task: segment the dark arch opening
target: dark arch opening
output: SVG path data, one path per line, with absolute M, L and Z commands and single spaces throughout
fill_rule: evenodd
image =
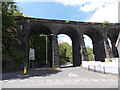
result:
M 64 27 L 60 29 L 57 35 L 61 34 L 65 34 L 69 36 L 71 38 L 72 44 L 72 56 L 73 62 L 73 66 L 80 66 L 81 62 L 80 48 L 80 37 L 78 36 L 80 36 L 78 32 L 72 27 L 68 26 L 69 27 Z
M 90 28 L 92 27 L 85 29 L 84 34 L 90 37 L 92 41 L 93 45 L 93 52 L 95 61 L 103 61 L 104 63 L 106 55 L 105 54 L 104 42 L 104 38 L 101 32 L 94 28 Z
M 52 34 L 52 33 L 46 26 L 42 25 L 38 24 L 40 25 L 35 25 L 28 30 L 27 40 L 28 46 L 28 52 L 27 56 L 28 54 L 28 59 L 29 59 L 29 48 L 34 48 L 35 50 L 35 59 L 33 62 L 32 60 L 28 60 L 29 65 L 29 67 L 39 68 L 40 67 L 51 67 L 52 65 L 52 36 L 49 35 Z M 45 35 L 48 35 L 47 38 L 47 49 L 46 46 L 46 39 Z M 47 50 L 47 56 L 46 55 L 46 48 Z M 46 59 L 46 57 L 47 58 L 47 62 Z M 40 36 L 41 35 L 43 36 Z
M 111 42 L 112 48 L 112 52 L 114 57 L 119 57 L 118 52 L 118 51 L 115 45 L 117 41 L 117 40 L 120 30 L 116 29 L 113 28 L 113 29 L 108 30 L 107 35 Z
M 72 42 L 69 36 L 65 34 L 59 34 L 58 37 L 58 45 L 59 53 L 60 63 L 60 67 L 68 67 L 73 66 L 72 53 Z

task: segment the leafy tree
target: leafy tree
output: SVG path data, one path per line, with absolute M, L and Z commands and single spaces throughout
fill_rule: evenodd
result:
M 46 37 L 44 36 L 40 36 L 42 37 L 38 36 L 42 33 L 35 33 L 37 34 L 32 34 L 29 40 L 29 46 L 30 48 L 34 48 L 35 50 L 35 62 L 39 63 L 39 66 L 45 66 L 46 65 L 45 60 L 46 62 Z M 47 40 L 48 42 L 48 46 L 47 44 L 48 48 L 48 59 L 49 57 L 49 53 L 50 55 L 49 48 L 50 50 L 49 43 L 49 39 Z M 48 61 L 48 63 L 49 63 L 49 62 Z
M 68 45 L 66 53 L 66 57 L 69 57 L 67 58 L 72 59 L 72 46 L 70 45 Z
M 5 56 L 8 55 L 11 57 L 13 57 L 15 59 L 14 57 L 16 57 L 16 59 L 17 61 L 17 58 L 20 54 L 20 53 L 17 54 L 17 52 L 22 52 L 21 53 L 22 56 L 23 52 L 18 48 L 20 48 L 19 45 L 20 41 L 19 37 L 20 33 L 18 26 L 17 26 L 15 21 L 14 20 L 14 16 L 24 15 L 20 12 L 19 11 L 15 3 L 13 2 L 2 2 L 2 12 L 1 11 L 0 14 L 2 13 L 2 50 L 3 54 L 5 54 Z M 15 52 L 16 54 L 14 54 Z
M 93 53 L 93 48 L 87 47 L 86 50 L 87 48 L 88 57 L 90 61 L 93 61 L 94 60 L 92 55 Z
M 70 62 L 72 58 L 72 45 L 71 47 L 68 43 L 64 42 L 62 43 L 60 43 L 59 46 L 59 51 L 60 63 L 63 64 L 67 62 Z

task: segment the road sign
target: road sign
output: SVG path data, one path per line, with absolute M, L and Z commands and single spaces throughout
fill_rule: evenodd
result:
M 35 49 L 30 48 L 29 55 L 29 60 L 35 60 Z

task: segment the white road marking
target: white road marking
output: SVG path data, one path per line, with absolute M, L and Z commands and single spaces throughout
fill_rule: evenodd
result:
M 7 81 L 8 83 L 17 82 L 17 80 L 9 80 Z
M 38 82 L 44 82 L 44 80 L 35 80 Z
M 18 82 L 25 82 L 27 80 L 18 80 Z
M 71 80 L 69 79 L 64 79 L 64 82 L 71 82 Z
M 107 79 L 110 81 L 119 81 L 116 79 Z
M 85 82 L 89 82 L 91 80 L 85 79 L 80 79 Z
M 98 79 L 101 81 L 107 81 L 109 80 L 103 79 Z
M 99 80 L 95 79 L 91 79 L 91 81 L 95 82 L 99 82 Z
M 55 79 L 55 82 L 62 82 L 62 80 L 60 79 Z
M 10 80 L 3 80 L 3 82 L 8 82 Z
M 77 76 L 77 75 L 73 73 L 69 73 L 68 77 L 69 76 Z
M 80 82 L 80 79 L 71 79 L 75 82 Z
M 53 80 L 52 79 L 48 79 L 48 80 L 45 81 L 47 82 L 53 82 Z

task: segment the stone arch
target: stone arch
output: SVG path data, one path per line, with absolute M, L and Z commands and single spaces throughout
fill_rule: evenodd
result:
M 26 29 L 24 37 L 22 38 L 26 39 L 23 41 L 25 41 L 24 45 L 25 43 L 25 48 L 26 58 L 26 62 L 29 68 L 29 59 L 28 61 L 29 57 L 29 47 L 28 42 L 31 35 L 37 33 L 48 35 L 53 33 L 51 31 L 47 26 L 40 24 L 34 24 L 32 25 L 28 25 L 29 27 L 30 28 Z M 50 41 L 50 55 L 48 57 L 49 63 L 50 61 L 50 68 L 52 65 L 52 37 L 50 36 L 48 36 L 48 38 Z
M 30 35 L 36 33 L 41 33 L 47 35 L 48 34 L 52 34 L 51 30 L 46 26 L 41 24 L 36 24 L 38 25 L 34 25 L 29 28 L 27 32 L 28 34 L 28 39 Z
M 61 28 L 60 28 L 57 35 L 60 34 L 65 34 L 69 36 L 71 38 L 72 42 L 72 50 L 73 62 L 73 66 L 81 66 L 79 65 L 83 62 L 81 62 L 80 47 L 80 36 L 77 30 L 70 26 L 66 26 Z
M 115 45 L 117 41 L 118 36 L 120 31 L 119 29 L 112 28 L 108 30 L 107 33 L 107 37 L 110 39 L 112 47 L 112 52 L 114 57 L 119 57 L 118 52 L 118 51 Z
M 95 61 L 105 61 L 105 56 L 106 58 L 105 52 L 104 43 L 104 39 L 103 34 L 99 31 L 100 30 L 92 27 L 89 27 L 84 30 L 84 34 L 90 37 L 92 41 L 93 45 L 93 53 L 95 56 L 94 57 Z

